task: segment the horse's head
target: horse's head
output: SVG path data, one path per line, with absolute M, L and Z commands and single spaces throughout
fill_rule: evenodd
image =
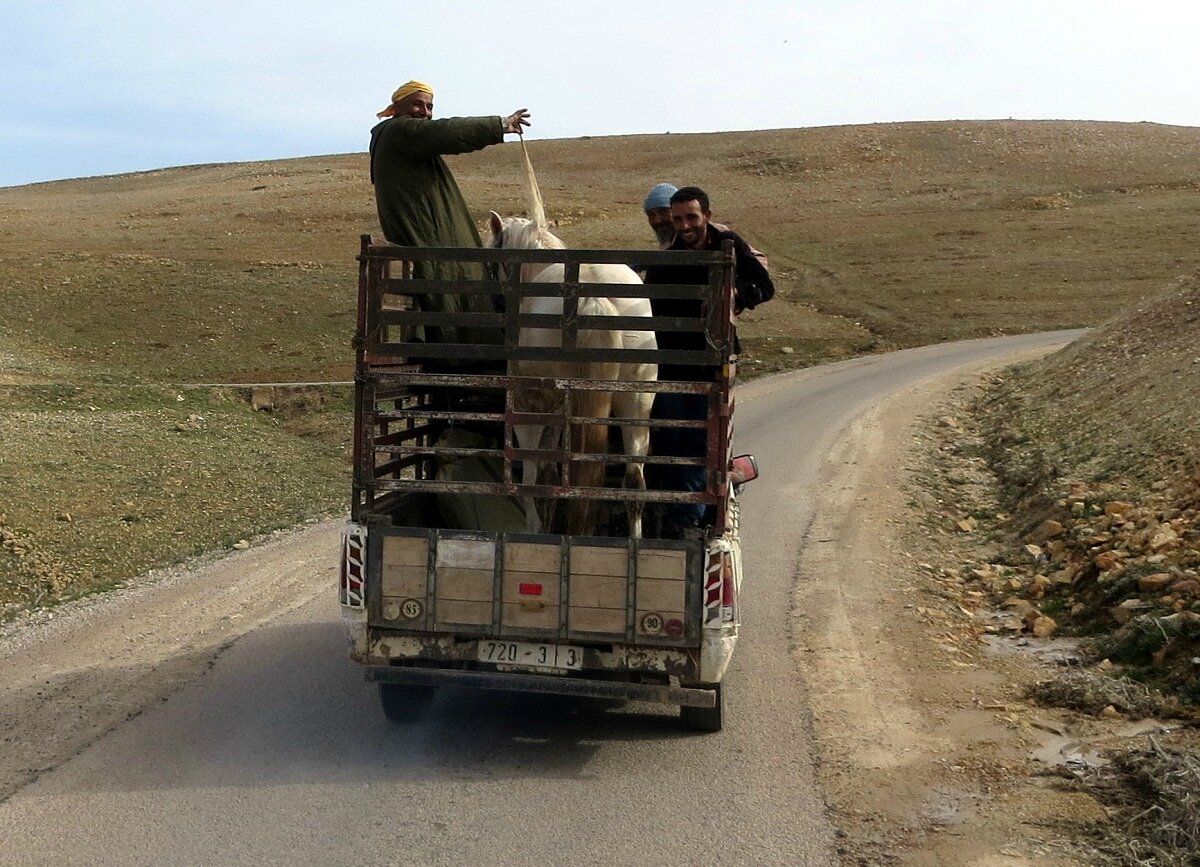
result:
M 503 218 L 493 211 L 489 217 L 488 226 L 490 233 L 489 247 L 500 249 L 530 249 L 541 248 L 564 249 L 566 245 L 551 232 L 548 226 L 540 226 L 535 221 L 520 217 L 509 217 Z

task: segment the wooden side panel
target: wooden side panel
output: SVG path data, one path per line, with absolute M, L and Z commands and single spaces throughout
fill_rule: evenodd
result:
M 436 596 L 439 603 L 444 600 L 491 602 L 493 595 L 493 570 L 454 568 L 438 568 L 437 573 Z
M 556 544 L 547 544 L 510 542 L 505 546 L 504 559 L 505 572 L 512 571 L 553 573 L 557 576 L 560 570 L 561 548 Z
M 491 623 L 492 606 L 490 600 L 486 602 L 458 601 L 454 600 L 439 600 L 437 606 L 437 623 L 442 624 L 458 624 L 474 626 L 485 626 Z
M 570 563 L 571 575 L 611 575 L 628 576 L 628 551 L 624 548 L 595 547 L 578 546 L 571 548 Z
M 468 540 L 439 538 L 437 545 L 435 599 L 435 622 L 441 625 L 458 624 L 477 626 L 489 626 L 493 621 L 494 568 L 496 553 L 495 543 L 490 540 Z
M 637 606 L 639 610 L 665 612 L 671 612 L 680 616 L 685 606 L 685 583 L 681 581 L 656 579 L 638 579 L 637 584 Z
M 680 550 L 656 549 L 638 549 L 636 569 L 638 578 L 650 578 L 673 579 L 681 581 L 687 580 L 687 556 L 686 551 Z
M 503 602 L 508 603 L 515 603 L 523 601 L 540 601 L 547 605 L 558 607 L 560 598 L 558 573 L 526 572 L 506 572 L 504 576 L 503 591 Z M 541 593 L 521 594 L 519 591 L 522 584 L 541 586 Z
M 623 607 L 619 609 L 580 607 L 571 606 L 569 613 L 569 629 L 574 632 L 609 633 L 622 636 L 625 634 L 625 625 L 626 613 Z
M 382 595 L 386 597 L 405 597 L 425 600 L 427 585 L 427 570 L 425 566 L 416 567 L 412 566 L 391 565 L 384 563 L 381 572 Z
M 505 627 L 541 629 L 557 632 L 559 628 L 560 614 L 560 578 L 557 558 L 553 561 L 541 552 L 534 558 L 519 556 L 510 558 L 506 553 L 506 562 L 516 562 L 523 565 L 554 566 L 554 571 L 506 571 L 503 577 L 502 596 L 502 622 Z M 557 546 L 542 546 L 533 547 L 552 550 L 556 558 L 560 555 Z M 531 592 L 521 593 L 522 585 Z
M 561 545 L 557 544 L 511 542 L 506 545 L 504 559 L 505 568 L 502 591 L 502 622 L 505 627 L 521 629 L 534 629 L 557 633 L 560 626 L 560 602 Z M 521 593 L 523 584 L 529 592 Z
M 548 605 L 536 603 L 507 603 L 502 604 L 502 622 L 505 627 L 527 629 L 534 629 L 545 630 L 557 633 L 559 626 L 559 611 L 557 605 Z
M 637 561 L 635 629 L 638 635 L 661 636 L 670 621 L 684 622 L 686 605 L 687 552 L 680 550 L 656 549 L 638 550 Z
M 439 570 L 443 567 L 449 567 L 471 569 L 484 569 L 490 572 L 493 568 L 495 557 L 495 544 L 489 540 L 440 539 L 438 543 L 436 564 Z
M 424 601 L 426 593 L 427 581 L 428 539 L 424 537 L 385 536 L 382 543 L 382 564 L 381 573 L 382 595 L 386 597 L 413 598 Z
M 573 632 L 605 633 L 623 637 L 626 631 L 629 563 L 627 549 L 578 546 L 571 549 L 570 606 L 568 612 L 568 627 Z
M 572 607 L 625 608 L 627 593 L 627 579 L 622 576 L 573 575 L 571 580 L 570 599 Z
M 424 536 L 397 536 L 389 535 L 384 537 L 382 544 L 382 561 L 385 566 L 418 566 L 424 569 L 428 559 L 428 539 Z

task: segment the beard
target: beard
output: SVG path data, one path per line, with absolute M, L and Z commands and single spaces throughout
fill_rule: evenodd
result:
M 668 244 L 673 241 L 676 233 L 673 226 L 661 226 L 655 229 L 656 237 L 660 244 Z

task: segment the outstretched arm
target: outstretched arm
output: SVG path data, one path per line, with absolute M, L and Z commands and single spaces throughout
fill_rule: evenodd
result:
M 523 127 L 529 126 L 530 122 L 528 119 L 530 115 L 527 109 L 521 109 L 506 118 L 502 119 L 504 134 L 521 134 Z

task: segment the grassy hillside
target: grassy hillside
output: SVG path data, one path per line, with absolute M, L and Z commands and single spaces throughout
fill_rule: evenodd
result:
M 234 392 L 182 389 L 185 383 L 344 380 L 350 377 L 357 237 L 377 230 L 365 154 L 247 164 L 203 166 L 0 189 L 0 421 L 6 446 L 0 458 L 0 604 L 15 606 L 67 596 L 343 503 L 347 495 L 348 400 L 343 390 L 313 391 L 272 413 L 256 413 Z M 550 213 L 570 246 L 642 248 L 651 242 L 639 201 L 654 182 L 697 183 L 712 194 L 716 218 L 735 227 L 770 256 L 778 298 L 742 318 L 750 375 L 862 353 L 960 338 L 1097 324 L 1191 269 L 1200 215 L 1194 204 L 1200 181 L 1200 129 L 1138 124 L 1039 122 L 946 122 L 714 134 L 598 138 L 528 143 Z M 451 160 L 476 216 L 519 209 L 519 149 L 511 143 Z

